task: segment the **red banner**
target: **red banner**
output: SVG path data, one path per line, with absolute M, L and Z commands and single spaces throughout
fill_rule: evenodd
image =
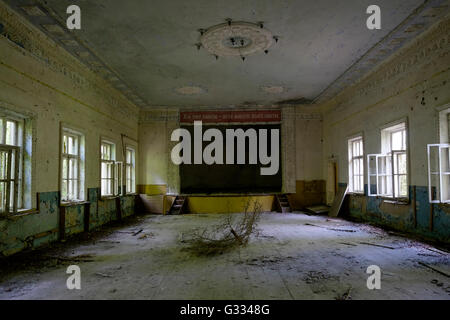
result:
M 209 111 L 187 112 L 180 112 L 180 123 L 192 123 L 195 121 L 201 121 L 204 123 L 244 123 L 267 122 L 281 122 L 281 110 L 259 110 L 257 111 Z

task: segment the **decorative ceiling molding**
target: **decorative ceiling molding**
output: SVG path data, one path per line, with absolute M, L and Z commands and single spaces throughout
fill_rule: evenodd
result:
M 400 78 L 407 79 L 407 73 L 426 63 L 436 63 L 442 59 L 442 61 L 448 60 L 450 55 L 450 16 L 437 23 L 419 38 L 406 47 L 394 57 L 385 63 L 381 65 L 369 75 L 353 87 L 345 90 L 333 99 L 328 101 L 324 105 L 324 111 L 336 110 L 340 107 L 355 99 L 367 98 L 376 94 L 379 100 L 385 99 L 386 96 L 393 96 L 398 94 L 398 92 L 406 89 L 399 89 L 399 87 L 390 85 L 393 81 L 397 82 Z M 450 65 L 443 63 L 440 64 L 443 70 L 448 70 Z
M 110 113 L 114 112 L 122 117 L 122 119 L 131 119 L 134 121 L 138 116 L 137 112 L 138 108 L 129 100 L 119 92 L 104 82 L 104 86 L 99 86 L 99 77 L 87 67 L 78 59 L 70 54 L 62 48 L 55 49 L 55 43 L 41 30 L 37 30 L 35 26 L 25 19 L 14 10 L 0 1 L 0 36 L 9 40 L 11 44 L 28 56 L 43 64 L 51 71 L 61 74 L 70 79 L 76 89 L 80 89 L 87 90 L 95 94 L 105 102 L 105 112 Z M 44 16 L 42 21 L 47 21 L 48 17 Z
M 30 22 L 54 41 L 60 45 L 68 52 L 94 72 L 110 83 L 115 89 L 119 91 L 132 102 L 137 106 L 142 107 L 148 105 L 148 103 L 111 68 L 103 61 L 87 46 L 76 36 L 76 32 L 67 29 L 65 25 L 65 20 L 60 17 L 50 8 L 46 6 L 45 1 L 35 0 L 4 0 L 11 8 Z
M 202 35 L 200 39 L 201 46 L 205 48 L 209 52 L 214 55 L 219 57 L 228 56 L 239 56 L 243 57 L 268 50 L 274 44 L 274 37 L 270 31 L 264 28 L 262 24 L 257 24 L 245 22 L 232 22 L 230 19 L 229 22 L 217 25 L 209 28 L 205 31 L 200 31 Z
M 369 50 L 311 102 L 315 104 L 323 103 L 331 99 L 343 91 L 343 89 L 352 85 L 360 81 L 375 68 L 410 41 L 415 38 L 448 13 L 450 9 L 450 0 L 425 0 L 423 4 L 419 7 L 400 24 L 385 37 Z
M 301 97 L 277 102 L 274 107 L 323 104 L 335 97 L 346 88 L 360 82 L 374 70 L 401 48 L 426 30 L 449 12 L 449 0 L 426 0 L 414 12 L 385 37 L 369 50 L 315 98 L 312 100 Z M 110 68 L 86 45 L 76 36 L 76 32 L 69 31 L 64 25 L 62 19 L 41 0 L 4 0 L 11 7 L 57 43 L 74 57 L 107 81 L 117 90 L 123 93 L 125 97 L 141 108 L 151 106 L 134 89 L 127 85 L 117 73 Z M 237 22 L 218 25 L 202 31 L 200 47 L 224 55 L 232 52 L 236 55 L 244 50 L 249 50 L 247 54 L 258 52 L 253 50 L 266 50 L 278 37 L 273 37 L 269 31 L 257 24 Z M 242 32 L 234 39 L 237 44 L 235 48 L 225 30 L 229 30 L 233 26 L 242 27 Z M 223 108 L 268 107 L 255 104 L 247 104 L 241 105 L 213 106 Z M 18 36 L 11 34 L 11 38 L 19 38 L 16 43 L 28 49 L 29 42 Z M 39 55 L 39 44 L 33 44 L 35 54 Z M 200 107 L 196 109 L 211 108 L 211 106 Z M 0 20 L 0 33 L 3 27 Z

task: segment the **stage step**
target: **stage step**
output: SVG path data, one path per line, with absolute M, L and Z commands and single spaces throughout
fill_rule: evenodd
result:
M 181 196 L 177 196 L 174 201 L 171 207 L 168 212 L 169 215 L 176 215 L 183 214 L 187 201 L 187 197 Z
M 278 212 L 282 212 L 283 213 L 288 212 L 292 212 L 291 206 L 290 205 L 289 200 L 286 194 L 276 194 L 275 197 L 276 197 L 277 205 Z

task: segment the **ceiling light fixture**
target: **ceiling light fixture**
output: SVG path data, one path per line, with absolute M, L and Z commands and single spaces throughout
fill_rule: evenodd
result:
M 183 86 L 185 87 L 180 87 L 175 89 L 175 90 L 178 94 L 185 95 L 194 95 L 201 94 L 206 92 L 206 90 L 201 87 L 197 86 Z
M 235 23 L 232 19 L 228 18 L 225 23 L 213 26 L 207 29 L 197 29 L 200 33 L 200 41 L 196 45 L 198 49 L 203 48 L 209 52 L 217 59 L 222 56 L 239 56 L 244 62 L 249 55 L 261 52 L 268 54 L 268 50 L 273 44 L 278 42 L 279 37 L 274 35 L 268 30 L 264 28 L 263 22 L 254 23 L 237 21 Z

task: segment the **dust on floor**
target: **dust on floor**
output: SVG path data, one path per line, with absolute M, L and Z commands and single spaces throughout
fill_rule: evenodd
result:
M 186 248 L 182 236 L 193 229 L 218 224 L 224 215 L 211 214 L 172 216 L 160 216 L 150 215 L 134 218 L 131 223 L 110 229 L 81 241 L 74 241 L 44 250 L 19 267 L 5 267 L 0 269 L 0 299 L 446 299 L 450 299 L 450 281 L 446 275 L 450 274 L 450 254 L 429 245 L 402 237 L 389 234 L 381 229 L 336 218 L 332 219 L 322 216 L 310 216 L 300 213 L 266 213 L 261 216 L 258 234 L 252 238 L 248 246 L 210 257 L 193 256 Z M 69 265 L 78 265 L 81 270 L 81 290 L 70 290 L 65 286 L 69 275 L 65 272 Z M 368 290 L 366 283 L 369 276 L 366 271 L 370 265 L 380 266 L 382 274 L 380 290 Z

